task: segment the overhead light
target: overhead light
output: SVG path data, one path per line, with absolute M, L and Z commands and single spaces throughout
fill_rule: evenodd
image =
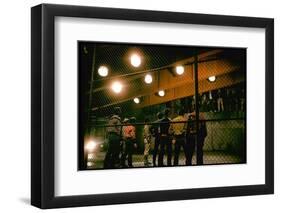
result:
M 153 79 L 151 74 L 146 74 L 144 79 L 145 83 L 150 84 L 152 83 Z
M 140 99 L 137 97 L 132 100 L 137 104 L 138 104 L 140 103 Z
M 117 81 L 113 82 L 112 86 L 111 87 L 111 88 L 114 92 L 118 94 L 119 93 L 122 91 L 123 86 L 120 82 Z
M 176 66 L 176 72 L 178 75 L 182 75 L 184 72 L 184 67 L 182 66 Z
M 216 80 L 216 76 L 211 76 L 207 79 L 211 82 L 214 82 Z
M 158 93 L 159 96 L 161 97 L 165 96 L 165 91 L 163 90 L 159 90 Z
M 137 54 L 132 54 L 130 58 L 131 65 L 135 67 L 139 67 L 141 63 L 141 57 Z
M 102 77 L 106 77 L 108 74 L 108 68 L 105 66 L 100 66 L 98 70 L 98 74 Z

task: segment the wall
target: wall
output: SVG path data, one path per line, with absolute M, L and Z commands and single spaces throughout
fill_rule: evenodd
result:
M 1 147 L 0 151 L 1 165 L 0 198 L 1 202 L 0 209 L 1 212 L 40 212 L 36 208 L 29 206 L 30 186 L 30 7 L 42 2 L 38 0 L 21 1 L 17 0 L 12 1 L 1 1 L 0 24 L 1 28 L 0 41 L 0 82 L 1 103 L 0 118 L 1 128 L 0 135 Z M 280 119 L 280 110 L 275 113 L 275 119 L 276 133 L 275 138 L 276 144 L 275 149 L 276 187 L 274 195 L 228 198 L 198 200 L 140 204 L 120 205 L 52 210 L 49 212 L 130 212 L 134 211 L 147 212 L 153 211 L 164 212 L 226 212 L 230 213 L 235 212 L 276 212 L 280 208 L 281 190 L 281 171 L 280 167 L 281 157 L 281 150 L 279 130 L 281 126 Z M 206 0 L 189 1 L 183 0 L 165 1 L 161 0 L 147 1 L 136 1 L 124 0 L 122 1 L 110 0 L 105 1 L 101 0 L 62 0 L 54 1 L 45 0 L 46 3 L 76 4 L 98 6 L 135 8 L 146 9 L 180 11 L 203 13 L 271 17 L 275 17 L 275 49 L 276 59 L 279 59 L 281 52 L 280 37 L 281 39 L 281 17 L 279 1 L 259 1 L 231 0 L 233 1 L 217 0 L 210 1 Z M 275 67 L 276 73 L 275 80 L 276 84 L 275 88 L 275 109 L 280 109 L 281 86 L 276 85 L 281 80 L 281 76 L 279 71 L 281 67 L 280 60 L 276 60 Z

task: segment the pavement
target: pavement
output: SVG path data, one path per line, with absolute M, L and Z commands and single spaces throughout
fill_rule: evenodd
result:
M 204 161 L 204 165 L 223 164 L 234 164 L 243 163 L 243 162 L 239 156 L 231 154 L 228 154 L 224 152 L 215 151 L 217 152 L 212 152 L 208 151 L 210 152 L 204 152 L 203 161 Z M 104 152 L 98 152 L 88 157 L 88 164 L 87 168 L 90 169 L 103 169 L 103 161 L 106 153 Z M 144 166 L 143 155 L 139 154 L 134 154 L 133 157 L 133 167 L 138 168 L 143 168 Z M 184 153 L 180 153 L 179 160 L 179 166 L 184 166 L 185 164 L 185 158 Z M 192 165 L 196 165 L 196 155 L 194 155 L 192 161 Z M 152 162 L 152 155 L 149 155 L 149 161 Z M 166 165 L 166 155 L 164 158 L 164 165 Z M 153 167 L 152 163 L 149 167 Z M 172 157 L 172 161 L 173 163 L 173 159 Z

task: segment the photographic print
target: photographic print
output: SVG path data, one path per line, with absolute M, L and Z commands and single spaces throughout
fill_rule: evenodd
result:
M 31 204 L 42 209 L 83 206 L 132 203 L 271 194 L 274 193 L 274 19 L 267 18 L 139 10 L 65 5 L 41 4 L 31 8 L 31 175 Z
M 241 164 L 246 163 L 246 63 L 247 48 L 243 48 L 144 44 L 97 42 L 91 41 L 78 41 L 78 114 L 79 122 L 78 155 L 78 170 L 137 168 L 145 168 L 185 166 Z

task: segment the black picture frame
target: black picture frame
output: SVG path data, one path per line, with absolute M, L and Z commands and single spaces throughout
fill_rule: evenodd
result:
M 231 16 L 155 11 L 120 9 L 79 6 L 73 6 L 46 4 L 42 4 L 31 8 L 31 204 L 37 207 L 45 209 L 50 208 L 69 207 L 127 203 L 147 202 L 220 197 L 254 195 L 274 193 L 274 20 L 269 18 L 262 18 Z M 92 18 L 119 20 L 126 20 L 150 22 L 175 23 L 190 24 L 245 27 L 256 28 L 264 28 L 266 36 L 265 59 L 265 95 L 265 116 L 265 184 L 257 185 L 235 186 L 216 187 L 212 188 L 184 189 L 156 191 L 105 194 L 64 196 L 56 197 L 54 194 L 55 184 L 54 180 L 55 176 L 54 166 L 54 150 L 55 146 L 54 142 L 55 102 L 54 95 L 55 91 L 54 84 L 54 52 L 55 48 L 54 43 L 54 21 L 57 16 L 69 17 Z

